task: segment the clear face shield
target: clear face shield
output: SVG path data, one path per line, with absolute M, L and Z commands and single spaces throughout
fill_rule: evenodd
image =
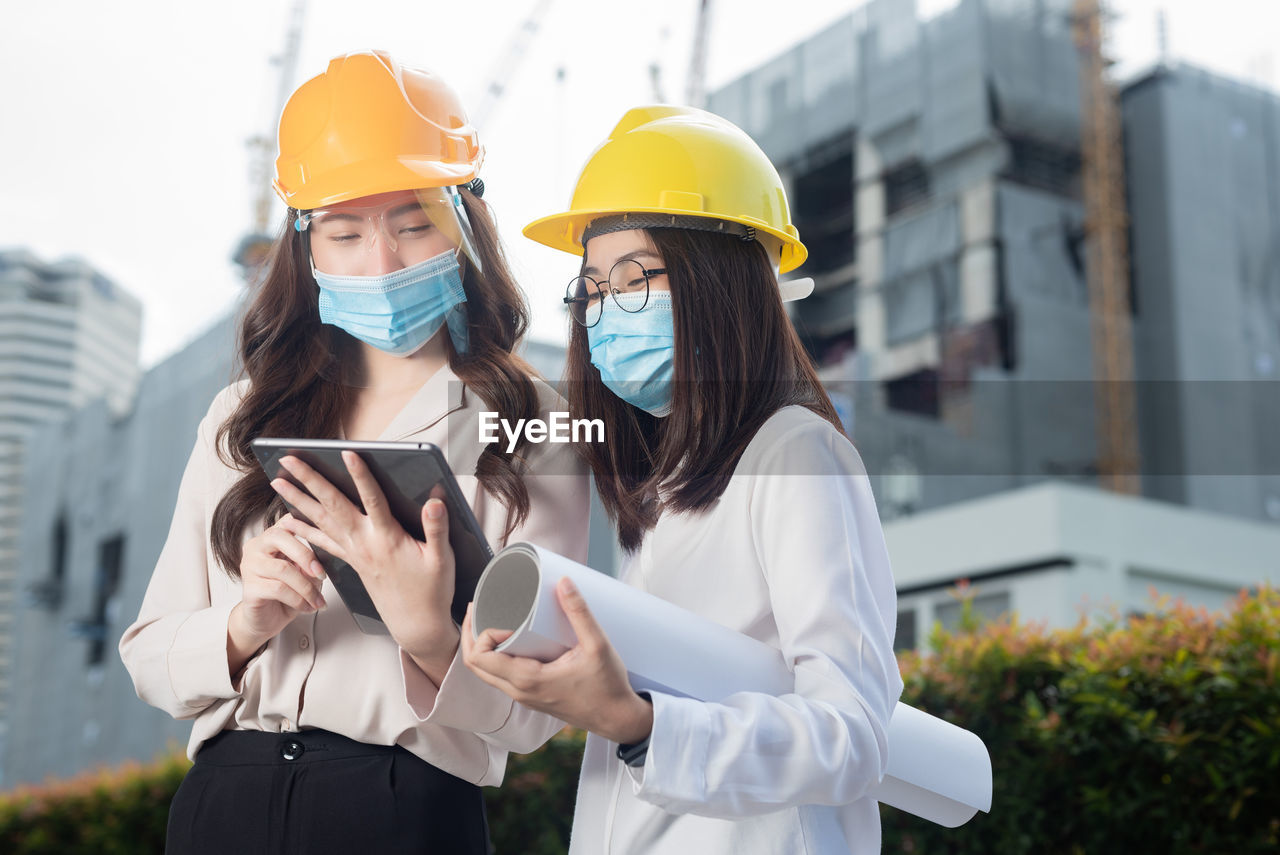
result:
M 470 223 L 457 188 L 449 186 L 392 192 L 368 196 L 300 213 L 294 228 L 308 237 L 313 270 L 337 276 L 378 276 L 415 265 L 451 250 L 478 270 L 482 270 Z

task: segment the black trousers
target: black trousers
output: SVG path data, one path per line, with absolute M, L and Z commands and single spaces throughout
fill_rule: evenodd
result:
M 328 853 L 386 855 L 488 855 L 488 830 L 480 788 L 444 772 L 402 748 L 364 744 L 325 730 L 307 730 L 297 733 L 279 734 L 251 731 L 224 731 L 203 745 L 172 801 L 167 830 L 166 855 L 191 855 L 247 853 L 266 855 L 324 855 Z

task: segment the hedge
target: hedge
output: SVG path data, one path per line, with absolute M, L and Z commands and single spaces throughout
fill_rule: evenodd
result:
M 0 852 L 16 855 L 131 855 L 163 852 L 168 804 L 190 765 L 183 753 L 175 751 L 147 766 L 132 762 L 116 768 L 96 771 L 67 780 L 34 787 L 21 787 L 0 797 Z
M 26 786 L 0 795 L 0 854 L 14 855 L 158 855 L 163 852 L 169 802 L 190 765 L 184 753 L 176 748 L 149 765 L 132 763 L 34 787 Z M 502 788 L 484 788 L 494 854 L 557 855 L 566 851 L 585 733 L 566 728 L 531 755 L 511 755 Z
M 882 808 L 884 851 L 934 853 L 1065 853 L 1272 853 L 1280 850 L 1280 592 L 1267 586 L 1255 593 L 1242 592 L 1224 616 L 1161 600 L 1151 614 L 1052 632 L 1011 619 L 972 631 L 932 634 L 932 656 L 901 656 L 905 701 L 979 734 L 991 752 L 994 775 L 993 808 L 958 829 L 944 829 L 892 809 Z
M 961 853 L 1263 853 L 1280 848 L 1280 590 L 1266 588 L 1242 595 L 1225 615 L 1212 615 L 1177 603 L 1159 602 L 1152 614 L 1054 632 L 1011 619 L 979 627 L 968 609 L 957 633 L 933 632 L 929 655 L 902 654 L 906 702 L 974 731 L 984 739 L 992 755 L 995 778 L 993 809 L 958 829 L 945 829 L 888 808 L 882 809 L 884 852 Z M 0 795 L 0 852 L 22 855 L 135 855 L 162 852 L 168 802 L 187 768 L 188 762 L 176 751 L 147 766 L 134 764 Z M 485 791 L 496 854 L 548 855 L 565 852 L 583 740 L 581 732 L 564 730 L 534 754 L 511 757 L 503 787 Z

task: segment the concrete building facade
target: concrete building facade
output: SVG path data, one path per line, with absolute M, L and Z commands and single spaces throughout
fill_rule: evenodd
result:
M 885 512 L 916 511 L 1053 479 L 1095 484 L 1098 466 L 1081 177 L 1078 63 L 1070 31 L 1071 0 L 963 0 L 930 20 L 919 20 L 914 0 L 875 0 L 711 95 L 708 107 L 747 129 L 778 165 L 789 187 L 793 217 L 812 254 L 799 274 L 815 277 L 815 295 L 792 306 L 793 318 L 874 474 L 881 477 Z M 1134 356 L 1143 493 L 1150 497 L 1263 520 L 1280 521 L 1280 442 L 1273 428 L 1280 409 L 1275 373 L 1280 322 L 1280 182 L 1280 102 L 1274 94 L 1187 68 L 1165 68 L 1124 86 L 1121 96 L 1130 208 Z
M 1260 583 L 1280 584 L 1280 527 L 1265 522 L 1200 511 L 1153 500 L 1121 496 L 1074 484 L 1046 483 L 969 501 L 891 522 L 884 529 L 894 566 L 899 616 L 895 646 L 900 649 L 926 646 L 930 629 L 937 623 L 948 629 L 957 627 L 961 610 L 956 584 L 967 582 L 976 614 L 988 619 L 1015 612 L 1021 620 L 1064 628 L 1081 620 L 1124 616 L 1158 609 L 1153 593 L 1214 611 L 1225 608 L 1241 590 L 1255 589 Z
M 1280 314 L 1280 96 L 1194 68 L 1159 68 L 1128 85 L 1123 94 L 1133 242 L 1133 295 L 1141 326 L 1135 349 L 1144 419 L 1143 447 L 1148 495 L 1196 507 L 1211 507 L 1231 514 L 1280 521 Z
M 26 461 L 28 444 L 41 425 L 96 400 L 115 416 L 130 409 L 138 382 L 141 309 L 139 301 L 84 262 L 74 258 L 47 264 L 25 250 L 0 251 L 0 748 L 11 738 L 5 727 L 14 687 L 16 617 L 23 602 L 47 602 L 59 596 L 55 588 L 23 588 L 16 583 L 23 516 L 33 494 L 41 490 L 41 463 L 33 473 Z
M 802 273 L 815 278 L 815 294 L 792 308 L 793 318 L 830 389 L 848 399 L 854 438 L 876 472 L 887 477 L 907 510 L 930 508 L 1054 477 L 1089 479 L 1097 453 L 1094 440 L 1088 307 L 1081 255 L 1080 114 L 1075 50 L 1066 24 L 1067 0 L 965 1 L 926 22 L 918 19 L 913 0 L 873 0 L 859 10 L 710 96 L 709 108 L 740 124 L 759 141 L 788 182 L 794 219 L 812 254 Z
M 98 401 L 31 436 L 19 578 L 24 589 L 45 592 L 17 612 L 14 684 L 19 687 L 7 715 L 10 737 L 0 757 L 1 786 L 8 787 L 127 758 L 148 759 L 172 740 L 184 743 L 190 727 L 138 702 L 116 651 L 119 635 L 137 613 L 148 579 L 168 531 L 179 482 L 194 443 L 197 426 L 214 394 L 231 380 L 232 322 L 224 320 L 177 354 L 144 374 L 130 413 L 119 417 Z

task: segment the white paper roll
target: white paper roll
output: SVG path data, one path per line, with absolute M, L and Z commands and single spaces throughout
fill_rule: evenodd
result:
M 561 576 L 571 578 L 626 666 L 635 690 L 653 690 L 715 702 L 742 690 L 780 695 L 793 691 L 794 679 L 779 650 L 533 544 L 516 543 L 499 552 L 486 567 L 474 595 L 473 633 L 492 628 L 514 632 L 497 650 L 545 661 L 553 660 L 576 643 L 576 637 L 556 598 L 555 589 Z M 979 810 L 990 812 L 993 772 L 986 747 L 975 734 L 899 702 L 888 725 L 889 757 L 886 775 L 871 795 L 881 802 L 950 828 L 968 821 Z

